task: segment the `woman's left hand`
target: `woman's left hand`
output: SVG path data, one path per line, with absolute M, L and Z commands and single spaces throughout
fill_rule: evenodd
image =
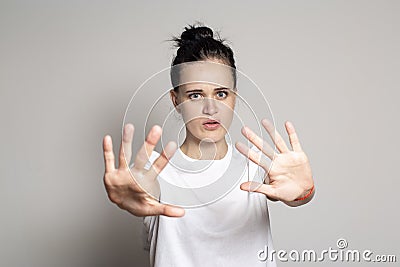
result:
M 293 150 L 290 150 L 283 139 L 269 120 L 264 119 L 260 122 L 267 131 L 279 152 L 275 153 L 271 146 L 247 127 L 242 127 L 242 134 L 262 152 L 262 154 L 251 149 L 247 146 L 239 142 L 236 143 L 236 147 L 239 151 L 264 169 L 266 174 L 265 180 L 263 184 L 255 182 L 246 182 L 241 184 L 240 188 L 245 191 L 257 192 L 265 194 L 271 200 L 279 200 L 290 206 L 298 206 L 306 203 L 311 200 L 314 194 L 314 184 L 310 164 L 306 155 L 302 149 L 295 130 L 293 124 L 288 121 L 284 124 Z M 266 160 L 265 155 L 271 159 L 271 163 Z

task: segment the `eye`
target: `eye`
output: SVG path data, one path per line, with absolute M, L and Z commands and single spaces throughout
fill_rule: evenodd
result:
M 193 94 L 189 94 L 188 97 L 193 100 L 197 100 L 201 98 L 201 97 L 200 93 L 191 93 Z
M 228 92 L 226 91 L 219 91 L 217 94 L 218 97 L 221 98 L 226 98 L 228 94 Z

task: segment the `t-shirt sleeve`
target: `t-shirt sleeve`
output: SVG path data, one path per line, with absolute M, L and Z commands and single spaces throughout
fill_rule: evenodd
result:
M 143 227 L 142 236 L 143 246 L 144 250 L 150 250 L 150 247 L 151 241 L 156 233 L 156 224 L 157 216 L 144 216 L 143 219 Z M 147 170 L 149 170 L 151 166 L 158 157 L 161 154 L 157 153 L 159 152 L 153 151 L 144 167 Z M 132 168 L 133 166 L 135 164 L 132 164 Z
M 151 245 L 151 241 L 154 240 L 157 234 L 157 222 L 159 215 L 155 216 L 147 216 L 143 217 L 143 229 L 142 233 L 143 249 L 149 251 Z

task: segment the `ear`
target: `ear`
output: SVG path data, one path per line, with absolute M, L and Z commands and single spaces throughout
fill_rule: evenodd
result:
M 179 106 L 177 93 L 172 89 L 171 91 L 170 89 L 170 97 L 172 102 L 178 113 L 181 113 L 180 107 Z

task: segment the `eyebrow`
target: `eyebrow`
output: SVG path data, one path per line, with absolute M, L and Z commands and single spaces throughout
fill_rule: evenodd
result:
M 192 89 L 194 90 L 189 90 L 185 92 L 187 93 L 197 92 L 201 92 L 204 90 L 200 89 Z M 224 87 L 220 87 L 218 88 L 214 88 L 214 91 L 223 90 L 229 90 L 229 88 Z

